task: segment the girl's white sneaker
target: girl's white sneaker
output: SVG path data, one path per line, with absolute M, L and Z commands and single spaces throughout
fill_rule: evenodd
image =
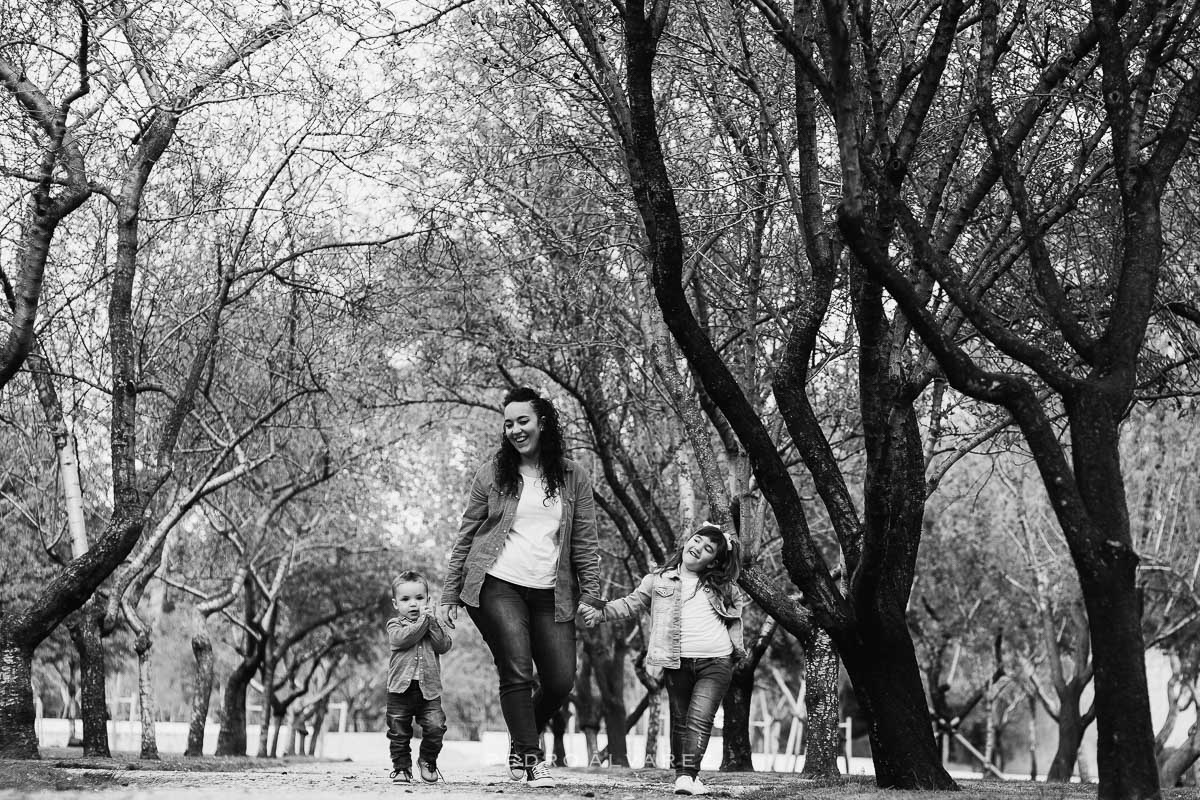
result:
M 694 794 L 693 787 L 693 779 L 689 776 L 685 774 L 677 776 L 674 783 L 674 793 L 678 795 L 690 795 Z

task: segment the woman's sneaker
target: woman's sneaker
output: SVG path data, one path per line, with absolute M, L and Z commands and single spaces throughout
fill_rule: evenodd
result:
M 526 770 L 526 785 L 535 788 L 555 788 L 557 784 L 553 778 L 547 763 L 543 761 L 531 767 Z

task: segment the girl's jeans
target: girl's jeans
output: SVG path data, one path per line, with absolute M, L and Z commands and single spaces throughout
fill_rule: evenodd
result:
M 519 766 L 530 767 L 543 759 L 540 733 L 568 696 L 575 681 L 575 621 L 556 622 L 554 590 L 524 587 L 487 575 L 482 586 L 478 608 L 467 606 L 468 613 L 480 631 L 493 656 L 499 675 L 499 692 L 501 708 L 512 742 L 512 753 L 519 757 Z
M 413 725 L 414 717 L 422 732 L 419 759 L 436 765 L 446 730 L 446 719 L 440 697 L 428 700 L 423 697 L 418 681 L 412 681 L 404 693 L 388 692 L 386 714 L 390 756 L 394 769 L 411 768 L 411 740 L 414 732 Z
M 682 658 L 679 669 L 664 669 L 664 676 L 669 699 L 671 730 L 671 765 L 677 775 L 687 775 L 695 779 L 709 741 L 715 715 L 722 702 L 732 678 L 732 655 L 714 658 Z

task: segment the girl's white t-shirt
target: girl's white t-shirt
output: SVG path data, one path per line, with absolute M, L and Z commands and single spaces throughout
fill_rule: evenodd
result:
M 682 598 L 680 652 L 681 657 L 698 658 L 714 658 L 729 655 L 733 650 L 732 642 L 726 624 L 713 607 L 705 590 L 699 583 L 699 575 L 681 567 L 680 572 Z
M 503 548 L 487 574 L 515 584 L 531 588 L 554 588 L 558 561 L 558 531 L 562 517 L 562 505 L 559 493 L 547 503 L 544 481 L 535 470 L 522 467 L 520 471 L 523 482 L 514 518 Z

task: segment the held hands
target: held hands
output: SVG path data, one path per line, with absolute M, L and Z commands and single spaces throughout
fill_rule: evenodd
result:
M 581 602 L 578 607 L 577 612 L 582 619 L 586 628 L 592 628 L 603 621 L 603 612 L 585 603 Z

